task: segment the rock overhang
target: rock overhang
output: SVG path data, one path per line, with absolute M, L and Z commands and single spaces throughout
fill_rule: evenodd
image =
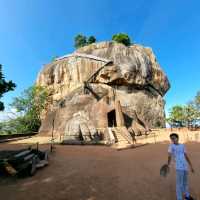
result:
M 68 68 L 74 68 L 74 65 L 78 65 L 85 60 L 87 64 L 83 67 L 90 68 L 95 68 L 94 64 L 90 64 L 89 62 L 94 63 L 96 62 L 97 67 L 93 70 L 89 70 L 92 71 L 79 82 L 83 82 L 87 81 L 97 83 L 101 83 L 111 85 L 123 85 L 130 86 L 141 89 L 151 88 L 158 92 L 162 97 L 167 92 L 170 87 L 170 85 L 167 77 L 161 68 L 156 59 L 151 48 L 142 47 L 141 45 L 133 45 L 129 47 L 113 42 L 100 42 L 79 49 L 73 53 L 58 58 L 52 63 L 45 65 L 43 69 L 39 75 L 37 81 L 38 84 L 42 84 L 47 86 L 53 84 L 59 80 L 58 74 L 68 70 L 63 69 L 61 68 L 68 66 Z M 95 70 L 99 70 L 97 74 L 93 80 L 87 80 L 93 74 Z M 46 73 L 46 83 L 40 81 Z M 86 71 L 82 71 L 83 75 Z

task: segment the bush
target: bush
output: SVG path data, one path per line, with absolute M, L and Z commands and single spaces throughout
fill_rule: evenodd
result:
M 129 46 L 131 43 L 131 41 L 128 35 L 124 33 L 118 33 L 120 34 L 116 34 L 112 36 L 112 40 L 116 42 L 124 44 L 125 46 Z
M 75 38 L 75 48 L 77 49 L 86 45 L 87 45 L 87 40 L 86 36 L 84 36 L 80 34 L 78 34 Z
M 83 35 L 79 34 L 75 37 L 75 48 L 77 49 L 85 46 L 96 42 L 96 38 L 94 36 L 90 36 L 87 40 L 87 37 Z
M 7 134 L 12 133 L 12 134 L 21 133 L 29 133 L 36 132 L 39 130 L 41 123 L 41 115 L 44 109 L 46 109 L 48 101 L 49 95 L 49 93 L 46 88 L 39 86 L 33 86 L 25 90 L 21 95 L 21 96 L 14 98 L 13 103 L 12 101 L 11 107 L 15 109 L 18 114 L 17 117 L 8 121 L 0 123 L 0 132 L 7 133 Z
M 94 36 L 90 36 L 88 39 L 88 40 L 87 44 L 91 44 L 96 42 L 96 38 Z

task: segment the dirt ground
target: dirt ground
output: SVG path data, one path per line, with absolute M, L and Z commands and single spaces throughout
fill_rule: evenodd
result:
M 149 144 L 135 148 L 126 150 L 118 151 L 109 147 L 101 146 L 56 146 L 55 152 L 50 155 L 50 162 L 49 166 L 38 171 L 35 176 L 21 179 L 10 179 L 0 178 L 0 199 L 5 200 L 79 200 L 145 200 L 149 199 L 154 200 L 175 200 L 175 173 L 172 167 L 168 177 L 164 178 L 160 177 L 159 172 L 160 166 L 166 162 L 167 154 L 166 154 L 168 143 L 160 144 Z M 196 170 L 196 174 L 190 174 L 190 189 L 192 194 L 198 199 L 200 199 L 200 188 L 199 184 L 200 178 L 200 152 L 199 143 L 187 143 L 186 147 Z M 0 144 L 0 150 L 22 148 L 21 144 Z M 44 145 L 40 148 L 49 148 Z

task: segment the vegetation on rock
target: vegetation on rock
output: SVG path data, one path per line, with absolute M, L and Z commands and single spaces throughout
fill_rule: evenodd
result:
M 96 38 L 93 36 L 91 36 L 88 38 L 85 36 L 81 34 L 79 34 L 75 37 L 74 41 L 75 39 L 75 48 L 77 49 L 85 46 L 96 42 Z M 128 34 L 123 33 L 119 33 L 114 35 L 113 34 L 112 39 L 113 41 L 123 44 L 126 46 L 130 46 L 131 44 L 131 40 L 129 36 L 128 35 Z
M 112 38 L 113 41 L 124 44 L 126 46 L 132 45 L 131 44 L 131 39 L 130 38 L 127 34 L 123 33 L 120 33 L 113 35 Z
M 75 48 L 79 48 L 84 46 L 87 45 L 87 40 L 86 36 L 84 36 L 80 34 L 78 34 L 75 38 Z
M 81 34 L 78 34 L 75 38 L 75 48 L 77 49 L 85 46 L 96 42 L 96 38 L 94 36 L 90 36 L 87 40 L 87 37 Z
M 87 44 L 91 44 L 96 42 L 96 38 L 94 36 L 90 36 L 88 39 L 88 40 Z

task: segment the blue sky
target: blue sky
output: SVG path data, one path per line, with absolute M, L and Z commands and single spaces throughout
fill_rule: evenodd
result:
M 74 1 L 60 0 L 0 0 L 0 62 L 3 66 L 3 70 L 7 79 L 13 80 L 17 85 L 16 91 L 7 93 L 2 99 L 7 105 L 11 102 L 13 97 L 17 96 L 25 89 L 33 84 L 43 64 L 47 63 L 55 56 L 60 56 L 74 51 L 73 42 L 74 36 L 79 33 L 96 36 L 97 41 L 110 40 L 113 34 L 120 32 L 128 33 L 135 43 L 139 43 L 145 46 L 151 46 L 160 64 L 170 80 L 171 88 L 165 97 L 166 103 L 166 112 L 172 106 L 176 104 L 184 104 L 194 97 L 197 91 L 200 90 L 200 61 L 199 57 L 200 47 L 200 1 L 188 0 L 122 0 L 78 0 Z

